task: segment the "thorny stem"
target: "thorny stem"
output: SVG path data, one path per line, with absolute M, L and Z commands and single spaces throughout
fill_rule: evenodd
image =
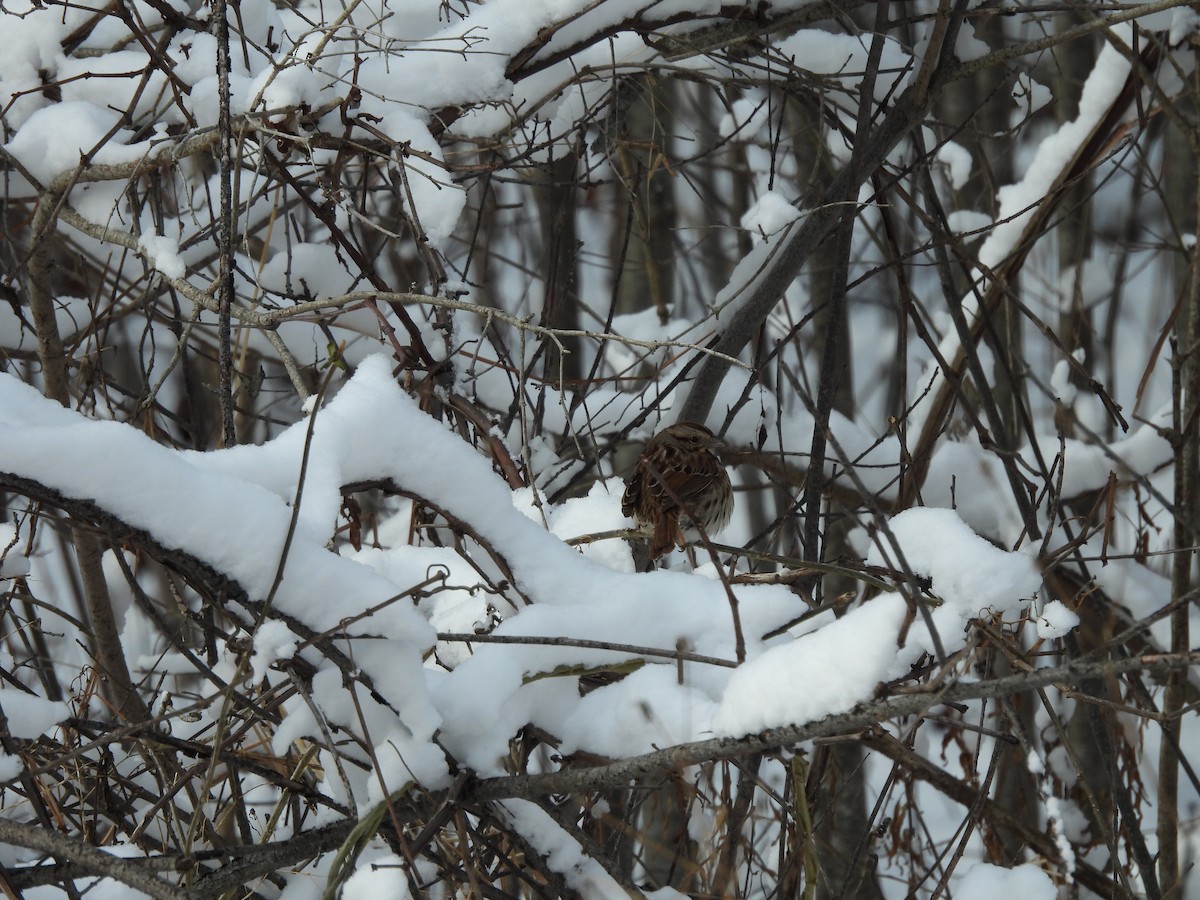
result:
M 1174 488 L 1174 534 L 1175 554 L 1172 560 L 1172 599 L 1177 602 L 1191 592 L 1194 552 L 1191 548 L 1197 537 L 1191 525 L 1200 502 L 1197 468 L 1200 464 L 1200 341 L 1200 262 L 1194 249 L 1191 255 L 1190 276 L 1180 321 L 1182 334 L 1176 342 L 1173 363 L 1173 416 L 1175 447 Z M 1159 752 L 1158 805 L 1158 883 L 1164 897 L 1180 896 L 1179 819 L 1179 748 L 1182 722 L 1179 714 L 1187 701 L 1187 671 L 1171 673 L 1167 680 L 1162 703 L 1162 726 L 1164 733 Z M 1178 602 L 1170 614 L 1170 651 L 1190 647 L 1190 619 L 1193 603 Z M 1195 215 L 1200 222 L 1200 164 L 1195 168 Z M 1193 90 L 1200 93 L 1200 69 L 1193 77 Z M 1193 146 L 1200 135 L 1200 124 L 1193 126 Z
M 213 27 L 217 45 L 217 60 L 220 138 L 217 144 L 220 188 L 217 234 L 219 258 L 218 294 L 219 394 L 221 413 L 223 445 L 232 448 L 237 442 L 234 419 L 231 313 L 234 293 L 233 262 L 233 246 L 234 206 L 232 193 L 233 145 L 230 106 L 230 45 L 227 0 L 213 0 Z

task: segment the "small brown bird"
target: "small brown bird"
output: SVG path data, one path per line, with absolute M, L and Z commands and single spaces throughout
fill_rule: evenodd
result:
M 635 519 L 642 529 L 650 534 L 650 557 L 657 560 L 674 546 L 682 548 L 686 544 L 685 531 L 692 530 L 697 522 L 706 533 L 718 531 L 727 524 L 732 514 L 733 498 L 730 480 L 714 450 L 723 444 L 705 425 L 693 422 L 680 422 L 664 429 L 650 439 L 638 460 L 622 499 L 622 513 Z

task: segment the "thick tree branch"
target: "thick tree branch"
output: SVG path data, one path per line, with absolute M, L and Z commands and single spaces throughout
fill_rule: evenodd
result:
M 947 75 L 965 4 L 960 1 L 948 21 L 936 66 L 933 58 L 927 60 L 929 76 L 906 88 L 888 112 L 882 123 L 856 144 L 848 163 L 834 178 L 820 200 L 799 224 L 793 226 L 766 263 L 763 271 L 754 275 L 748 296 L 737 303 L 737 309 L 712 350 L 724 357 L 735 357 L 743 350 L 810 257 L 840 222 L 855 215 L 858 209 L 856 199 L 859 189 L 879 168 L 904 137 L 921 124 Z M 691 389 L 679 413 L 679 420 L 705 421 L 717 391 L 730 367 L 720 356 L 710 356 L 700 364 Z

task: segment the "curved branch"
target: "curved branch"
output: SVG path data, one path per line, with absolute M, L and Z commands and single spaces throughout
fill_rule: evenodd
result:
M 0 819 L 0 841 L 68 859 L 81 871 L 101 877 L 108 877 L 141 891 L 158 900 L 187 900 L 194 895 L 189 892 L 169 884 L 148 871 L 146 866 L 101 850 L 79 839 L 34 825 L 17 823 L 7 819 Z
M 834 178 L 818 204 L 782 240 L 767 259 L 762 270 L 750 276 L 746 285 L 749 295 L 739 303 L 730 323 L 713 348 L 714 353 L 702 361 L 691 389 L 678 415 L 679 420 L 705 421 L 729 366 L 722 357 L 734 357 L 743 350 L 817 248 L 839 223 L 857 211 L 856 197 L 860 186 L 879 168 L 902 139 L 922 122 L 934 97 L 946 79 L 944 63 L 929 71 L 926 90 L 918 83 L 906 88 L 881 124 L 856 146 L 849 162 Z M 949 21 L 943 43 L 943 60 L 952 55 L 962 14 L 957 10 Z
M 150 533 L 127 523 L 90 500 L 66 497 L 58 491 L 31 479 L 0 471 L 0 490 L 22 495 L 65 511 L 74 519 L 90 523 L 116 543 L 124 543 L 143 549 L 161 564 L 178 573 L 187 584 L 207 599 L 229 612 L 230 600 L 258 616 L 262 613 L 264 602 L 251 597 L 239 582 L 181 549 L 165 547 Z M 299 637 L 317 647 L 326 658 L 345 672 L 354 673 L 354 679 L 363 685 L 377 702 L 389 708 L 391 704 L 378 691 L 369 675 L 353 662 L 332 640 L 329 633 L 320 633 L 294 617 L 273 608 L 272 615 L 284 623 Z M 250 629 L 253 623 L 243 622 L 243 627 Z
M 786 749 L 804 741 L 857 732 L 890 719 L 919 714 L 936 705 L 1016 695 L 1052 685 L 1135 671 L 1172 671 L 1200 664 L 1200 651 L 1176 654 L 1151 654 L 1117 660 L 1077 661 L 985 681 L 953 684 L 939 691 L 929 690 L 901 694 L 891 698 L 864 703 L 846 713 L 828 716 L 818 721 L 780 727 L 739 738 L 722 737 L 687 743 L 599 766 L 532 775 L 492 777 L 481 780 L 466 790 L 469 797 L 482 802 L 513 797 L 528 799 L 554 794 L 570 794 L 582 790 L 615 788 L 646 777 L 690 765 L 771 750 Z

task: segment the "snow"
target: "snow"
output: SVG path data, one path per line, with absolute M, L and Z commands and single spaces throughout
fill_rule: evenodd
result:
M 217 454 L 178 453 L 165 448 L 131 427 L 112 422 L 88 421 L 55 405 L 7 374 L 0 377 L 0 429 L 0 454 L 4 469 L 49 485 L 69 497 L 87 497 L 130 524 L 151 533 L 166 548 L 184 547 L 197 558 L 238 581 L 254 601 L 269 595 L 292 514 L 287 503 L 294 493 L 306 423 L 300 423 L 263 447 L 243 447 Z M 374 398 L 363 392 L 381 385 L 395 397 L 400 394 L 381 358 L 360 382 L 352 382 L 321 415 L 327 423 L 314 449 L 299 527 L 292 541 L 284 577 L 273 599 L 274 608 L 300 619 L 320 633 L 337 627 L 348 615 L 379 604 L 396 594 L 396 585 L 359 564 L 326 551 L 325 544 L 340 501 L 339 485 L 362 477 L 361 463 L 373 468 L 391 454 L 366 439 L 356 454 L 348 427 L 356 412 L 368 415 L 358 425 L 376 430 Z M 392 603 L 370 618 L 370 629 L 383 628 L 390 640 L 388 658 L 364 660 L 412 733 L 427 739 L 441 722 L 418 684 L 394 681 L 398 672 L 420 672 L 420 651 L 432 643 L 433 629 L 409 604 Z M 246 477 L 252 469 L 280 493 Z M 426 419 L 412 407 L 411 415 Z
M 741 226 L 758 236 L 772 235 L 800 217 L 800 211 L 784 196 L 778 192 L 770 191 L 763 194 L 742 217 Z
M 1171 448 L 1161 429 L 1161 416 L 1157 416 L 1125 438 L 1111 442 L 1105 447 L 1073 439 L 1062 441 L 1055 435 L 1046 434 L 1040 437 L 1040 448 L 1045 460 L 1054 460 L 1061 456 L 1065 457 L 1062 492 L 1064 496 L 1071 497 L 1103 486 L 1113 471 L 1123 476 L 1129 472 L 1148 473 L 1154 471 L 1171 458 Z
M 961 189 L 966 183 L 971 174 L 973 166 L 973 161 L 969 151 L 961 145 L 951 141 L 947 141 L 938 148 L 935 158 L 946 167 L 951 187 L 955 190 Z
M 990 610 L 1003 614 L 1018 610 L 1020 601 L 1030 598 L 1040 588 L 1041 576 L 1030 553 L 1004 551 L 973 532 L 952 509 L 913 508 L 905 511 L 889 520 L 889 526 L 903 552 L 904 559 L 914 572 L 932 579 L 932 593 L 947 602 L 941 609 L 954 608 L 966 617 L 974 617 Z M 881 534 L 876 536 L 876 544 L 868 555 L 868 564 L 900 568 L 899 557 Z
M 76 168 L 86 154 L 93 164 L 114 164 L 140 159 L 147 151 L 148 143 L 126 144 L 128 132 L 116 127 L 122 118 L 119 112 L 99 107 L 87 101 L 69 101 L 55 104 L 34 112 L 5 146 L 43 186 L 51 184 L 56 177 Z
M 49 103 L 43 95 L 41 72 L 53 71 L 61 56 L 61 41 L 87 16 L 83 9 L 63 9 L 52 12 L 32 9 L 28 3 L 5 4 L 12 13 L 4 18 L 4 52 L 0 54 L 0 109 L 4 109 L 4 119 L 12 128 L 19 128 L 31 114 Z
M 778 54 L 800 68 L 819 75 L 831 76 L 851 87 L 857 86 L 865 69 L 874 34 L 866 33 L 861 36 L 832 33 L 817 29 L 804 29 L 778 42 Z M 911 64 L 911 58 L 896 39 L 887 36 L 883 41 L 880 63 L 880 75 L 876 80 L 873 91 L 877 100 L 892 93 L 900 75 Z
M 199 127 L 214 127 L 218 124 L 219 102 L 219 81 L 215 75 L 208 75 L 194 84 L 185 101 L 185 106 Z M 237 72 L 231 72 L 229 77 L 230 87 L 230 110 L 232 115 L 240 115 L 248 111 L 251 98 L 251 82 L 246 76 Z M 215 44 L 213 50 L 215 54 Z
M 1131 67 L 1128 59 L 1111 43 L 1106 42 L 1084 86 L 1079 102 L 1079 113 L 1076 119 L 1063 125 L 1052 135 L 1040 143 L 1021 181 L 1001 188 L 997 193 L 999 204 L 996 227 L 979 251 L 980 263 L 994 269 L 1009 255 L 1037 207 L 1124 86 Z M 1124 39 L 1129 39 L 1128 26 L 1117 25 L 1114 30 Z
M 1071 840 L 1076 836 L 1067 832 L 1068 825 L 1066 817 L 1069 812 L 1076 811 L 1073 805 L 1054 796 L 1043 796 L 1046 812 L 1047 828 L 1052 831 L 1061 860 L 1061 871 L 1072 874 L 1076 865 L 1076 855 Z M 1083 818 L 1080 814 L 1077 818 Z
M 1191 8 L 1174 9 L 1168 37 L 1168 44 L 1173 47 L 1177 46 L 1190 36 L 1195 34 L 1200 25 L 1200 13 Z
M 439 727 L 443 745 L 480 771 L 495 771 L 511 733 L 531 718 L 559 724 L 575 707 L 555 692 L 576 690 L 566 679 L 525 680 L 562 664 L 612 664 L 630 658 L 624 653 L 554 646 L 482 645 L 451 672 L 427 684 L 419 655 L 433 645 L 434 631 L 419 610 L 405 602 L 382 602 L 429 576 L 428 549 L 406 567 L 375 551 L 347 559 L 324 548 L 340 502 L 340 484 L 387 476 L 472 525 L 510 565 L 518 590 L 535 602 L 499 625 L 496 634 L 568 636 L 673 649 L 681 642 L 697 653 L 733 660 L 732 618 L 724 586 L 707 578 L 683 573 L 628 574 L 627 550 L 593 561 L 523 514 L 487 459 L 421 411 L 396 385 L 385 357 L 371 357 L 318 414 L 296 531 L 272 607 L 319 632 L 340 629 L 389 636 L 387 646 L 370 640 L 357 646 L 354 659 L 395 707 L 399 719 L 364 696 L 351 701 L 335 669 L 314 677 L 314 691 L 328 719 L 351 728 L 365 714 L 369 734 L 397 764 L 384 775 L 389 788 L 412 778 L 437 786 L 447 778 L 444 758 L 426 743 Z M 299 423 L 264 445 L 203 454 L 170 451 L 127 425 L 81 419 L 4 374 L 0 384 L 0 455 L 6 469 L 42 482 L 69 496 L 89 498 L 130 524 L 151 533 L 164 547 L 180 547 L 237 580 L 254 599 L 269 595 L 290 518 L 306 422 Z M 698 737 L 731 670 L 689 664 L 687 691 L 674 688 L 675 665 L 657 658 L 653 672 L 634 679 L 618 693 L 641 691 L 647 709 L 658 710 L 646 729 L 633 722 L 616 731 L 579 734 L 579 746 L 634 753 L 667 733 Z M 758 636 L 796 616 L 799 600 L 781 585 L 735 587 L 749 653 L 759 653 Z M 607 525 L 621 523 L 619 492 L 598 484 L 586 498 L 564 506 L 554 525 L 569 534 L 591 517 Z M 255 637 L 254 677 L 267 675 L 273 662 L 297 652 L 287 628 L 267 623 Z M 315 726 L 299 706 L 275 735 L 279 750 Z M 360 611 L 382 607 L 361 623 L 342 625 Z M 486 615 L 476 604 L 457 627 Z M 692 720 L 677 720 L 680 709 L 691 709 Z M 617 698 L 593 700 L 601 708 Z
M 166 85 L 166 77 L 153 66 L 147 54 L 141 50 L 121 50 L 107 53 L 99 57 L 61 58 L 57 59 L 57 78 L 63 82 L 62 97 L 65 103 L 83 103 L 98 109 L 133 110 L 135 116 L 142 116 L 151 112 Z
M 11 781 L 18 777 L 24 767 L 20 758 L 16 756 L 5 754 L 0 754 L 0 783 Z
M 996 196 L 998 210 L 994 225 L 978 251 L 979 268 L 973 276 L 981 286 L 1016 248 L 1030 220 L 1122 90 L 1130 70 L 1130 62 L 1112 42 L 1106 42 L 1083 87 L 1077 118 L 1064 124 L 1038 144 L 1020 179 L 999 189 Z M 938 348 L 942 359 L 955 359 L 960 347 L 957 330 L 951 329 Z M 909 426 L 913 433 L 920 433 L 927 404 L 919 402 L 909 415 Z M 977 314 L 976 291 L 969 291 L 962 304 L 969 320 Z M 942 376 L 936 364 L 931 360 L 920 381 L 925 384 Z M 1130 25 L 1114 25 L 1114 33 L 1127 41 L 1130 37 Z M 1035 86 L 1030 82 L 1028 89 L 1037 100 Z
M 876 685 L 899 673 L 896 643 L 906 609 L 903 598 L 891 593 L 855 609 L 816 632 L 771 649 L 734 672 L 713 722 L 713 731 L 720 736 L 742 736 L 770 728 L 819 720 L 827 715 L 844 712 L 870 697 Z
M 442 151 L 425 124 L 410 113 L 401 110 L 389 113 L 380 124 L 380 129 L 397 144 L 395 164 L 406 169 L 403 177 L 394 176 L 401 197 L 409 211 L 417 217 L 431 245 L 442 248 L 451 235 L 466 204 L 466 192 L 451 181 L 445 169 Z
M 984 41 L 976 37 L 975 24 L 969 20 L 963 22 L 960 28 L 955 48 L 955 55 L 960 61 L 965 62 L 982 57 L 991 51 L 991 47 Z
M 248 85 L 247 94 L 251 97 L 250 106 L 255 109 L 280 110 L 294 107 L 315 105 L 321 97 L 321 80 L 313 69 L 303 64 L 289 64 L 281 68 L 265 69 Z M 298 55 L 303 55 L 305 44 L 315 44 L 315 36 L 311 36 L 298 47 Z
M 1030 115 L 1048 104 L 1053 99 L 1053 95 L 1049 88 L 1037 81 L 1026 73 L 1019 73 L 1016 78 L 1012 90 L 1013 98 L 1020 108 L 1019 112 L 1022 117 Z
M 186 273 L 186 269 L 182 260 L 179 255 L 179 248 L 178 241 L 159 234 L 149 233 L 143 233 L 139 239 L 138 246 L 154 268 L 171 278 L 182 279 Z
M 379 321 L 366 310 L 340 315 L 334 339 L 308 321 L 285 324 L 278 333 L 306 364 L 345 335 L 352 375 L 261 444 L 205 453 L 171 450 L 144 420 L 131 427 L 99 402 L 88 419 L 46 400 L 11 374 L 0 374 L 0 467 L 102 508 L 236 580 L 249 597 L 227 612 L 254 630 L 249 660 L 224 653 L 215 670 L 276 688 L 289 660 L 310 664 L 311 704 L 292 694 L 269 741 L 276 754 L 337 729 L 338 750 L 321 749 L 321 790 L 363 813 L 403 787 L 445 788 L 453 771 L 507 774 L 513 737 L 531 723 L 558 737 L 557 752 L 622 757 L 717 735 L 734 737 L 847 712 L 911 669 L 936 643 L 910 602 L 924 603 L 947 653 L 965 647 L 973 618 L 1029 619 L 1039 640 L 1061 639 L 1080 621 L 1059 599 L 1029 611 L 1042 579 L 997 453 L 972 433 L 938 443 L 918 507 L 891 518 L 888 528 L 850 536 L 870 562 L 930 579 L 929 597 L 889 592 L 765 639 L 808 608 L 784 585 L 726 585 L 710 561 L 641 575 L 625 540 L 567 543 L 631 524 L 620 512 L 619 466 L 562 451 L 566 439 L 622 430 L 693 355 L 665 343 L 701 340 L 725 324 L 803 213 L 795 204 L 797 170 L 772 92 L 749 82 L 764 72 L 715 53 L 671 63 L 697 76 L 745 81 L 707 124 L 745 156 L 745 188 L 714 179 L 715 192 L 745 191 L 729 208 L 725 238 L 753 245 L 722 290 L 697 281 L 673 308 L 613 317 L 611 335 L 661 345 L 608 344 L 597 386 L 547 401 L 539 434 L 528 433 L 509 361 L 494 322 L 451 316 L 450 345 L 475 359 L 455 368 L 455 389 L 491 410 L 516 410 L 492 431 L 528 469 L 533 486 L 512 491 L 487 458 L 403 391 L 378 347 Z M 479 299 L 537 316 L 541 282 L 503 273 L 539 263 L 519 232 L 499 235 L 470 271 L 461 262 L 477 184 L 495 148 L 537 168 L 604 112 L 610 76 L 661 63 L 657 41 L 625 30 L 523 78 L 508 68 L 530 46 L 533 65 L 630 17 L 647 27 L 678 14 L 717 15 L 719 1 L 513 0 L 341 4 L 338 23 L 310 19 L 315 6 L 241 0 L 231 82 L 234 115 L 275 109 L 263 132 L 241 132 L 239 293 L 275 308 L 283 297 L 326 298 L 363 287 L 361 268 L 271 182 L 263 154 L 284 151 L 287 170 L 315 182 L 340 226 L 360 229 L 389 261 L 413 250 L 406 223 L 372 215 L 368 192 L 415 221 L 457 290 L 494 278 Z M 165 47 L 180 96 L 120 21 L 105 15 L 73 51 L 63 44 L 91 12 L 20 4 L 4 12 L 0 86 L 8 151 L 43 185 L 89 163 L 149 162 L 174 145 L 217 122 L 216 39 L 185 29 Z M 1099 489 L 1119 475 L 1113 548 L 1171 541 L 1165 515 L 1136 479 L 1169 486 L 1166 408 L 1138 411 L 1134 432 L 1099 447 L 1078 433 L 1064 440 L 1044 417 L 1013 457 L 1031 479 L 1035 449 L 1060 470 L 1066 499 Z M 1107 45 L 1087 82 L 1077 119 L 1043 136 L 1049 111 L 1033 118 L 1012 145 L 1021 177 L 998 192 L 996 217 L 969 208 L 948 213 L 951 232 L 983 240 L 979 261 L 994 268 L 1013 252 L 1028 221 L 1125 83 L 1129 62 Z M 137 251 L 155 271 L 205 287 L 213 271 L 203 215 L 217 189 L 206 161 L 184 160 L 153 172 L 176 192 L 152 217 L 140 218 L 130 199 L 141 183 L 79 183 L 67 200 L 88 219 L 136 236 Z M 873 36 L 804 29 L 778 41 L 768 62 L 791 61 L 819 91 L 827 114 L 851 125 Z M 737 369 L 722 386 L 712 424 L 733 409 L 728 435 L 738 449 L 753 447 L 764 424 L 772 448 L 803 456 L 814 427 L 794 394 Z M 380 545 L 351 550 L 335 541 L 344 483 L 386 479 L 472 525 L 454 546 L 410 546 L 413 502 L 388 498 L 379 514 Z M 870 402 L 829 426 L 870 489 L 893 501 L 900 443 L 887 424 L 898 398 Z M 582 896 L 625 896 L 541 808 L 510 800 L 501 813 Z M 1114 282 L 1101 254 L 1058 279 L 1037 268 L 1021 287 L 1037 312 L 1060 312 L 1074 282 L 1099 317 Z M 1088 574 L 1135 619 L 1160 609 L 1171 590 L 1149 564 L 1114 557 Z M 953 896 L 1054 897 L 1052 881 L 1037 868 L 963 865 Z M 155 625 L 115 591 L 127 653 L 152 676 L 192 672 L 183 655 L 163 652 Z M 369 162 L 350 161 L 346 183 L 325 179 L 337 151 L 314 139 L 292 109 L 342 99 L 313 129 L 368 143 L 383 162 L 353 190 Z M 345 896 L 408 896 L 407 862 L 373 844 L 345 888 Z M 15 737 L 35 740 L 72 714 L 70 707 L 5 686 L 0 699 Z M 856 389 L 896 347 L 895 334 L 862 327 L 882 304 L 852 302 Z M 1085 424 L 1097 405 L 1054 348 L 1051 359 L 1029 353 L 1028 365 Z M 100 287 L 71 285 L 55 302 L 62 331 L 86 341 Z M 970 186 L 976 160 L 965 130 L 937 150 L 941 189 Z M 913 69 L 910 48 L 887 37 L 874 98 L 890 102 Z M 1019 125 L 1056 98 L 1029 73 L 1019 72 L 1003 110 Z M 798 279 L 764 330 L 765 348 L 820 303 Z M 949 358 L 958 344 L 916 255 L 908 273 Z M 46 569 L 21 536 L 0 562 L 0 578 L 41 577 Z M 1072 859 L 1064 825 L 1079 812 L 1052 795 L 1040 798 L 1064 859 Z M 932 355 L 910 337 L 909 393 L 897 408 L 919 401 Z M 733 604 L 745 635 L 746 662 L 737 667 L 671 659 L 676 650 L 735 661 Z M 1158 19 L 1175 45 L 1194 33 L 1200 14 L 1180 8 Z M 8 304 L 0 304 L 0 333 L 28 359 L 30 338 Z M 581 273 L 578 289 L 589 314 L 603 309 L 610 283 Z M 682 113 L 662 151 L 672 163 L 695 152 Z M 640 440 L 677 412 L 681 389 L 629 435 Z M 562 637 L 652 647 L 669 655 L 563 646 Z M 580 696 L 578 674 L 587 669 L 622 672 L 623 679 Z M 527 201 L 502 174 L 493 184 L 498 215 Z M 325 636 L 350 655 L 350 673 L 326 660 L 309 635 Z M 882 266 L 873 244 L 855 244 L 852 278 Z M 966 23 L 954 51 L 965 61 L 989 52 Z M 71 231 L 71 253 L 98 259 L 112 248 Z M 1122 341 L 1113 354 L 1144 354 L 1162 323 L 1148 322 L 1146 341 Z M 304 897 L 320 864 L 291 879 L 283 896 Z M 1127 404 L 1146 359 L 1133 374 L 1114 362 Z M 586 493 L 550 499 L 580 475 L 591 479 Z M 479 631 L 529 644 L 446 639 Z M 729 541 L 749 539 L 750 516 L 730 525 Z M 829 146 L 843 160 L 852 148 L 830 127 Z M 317 417 L 307 467 L 300 469 L 310 415 Z M 151 27 L 162 19 L 152 5 L 130 3 Z M 0 779 L 20 774 L 19 757 L 2 757 Z M 604 206 L 602 176 L 581 214 Z M 165 329 L 151 335 L 164 359 L 174 348 Z M 274 585 L 293 518 L 296 526 L 278 588 Z M 15 525 L 2 522 L 0 549 L 19 537 Z M 857 240 L 880 234 L 867 210 Z M 693 218 L 678 233 L 712 228 L 711 218 Z M 912 25 L 918 60 L 930 30 Z M 440 352 L 443 337 L 421 320 L 421 331 Z M 1162 644 L 1170 625 L 1159 621 L 1149 634 Z M 794 373 L 803 384 L 814 372 L 803 360 Z M 108 352 L 98 336 L 79 353 Z M 1100 536 L 1080 550 L 1100 558 Z M 585 248 L 609 246 L 581 231 Z M 802 4 L 773 3 L 772 17 Z
M 980 236 L 970 233 L 981 231 L 990 227 L 993 222 L 992 217 L 982 212 L 971 210 L 956 210 L 947 214 L 947 224 L 950 231 L 957 235 L 968 235 L 972 237 Z
M 409 887 L 409 880 L 406 874 L 407 865 L 403 857 L 375 848 L 360 857 L 356 870 L 343 886 L 339 894 L 345 900 L 379 900 L 382 896 L 394 900 L 403 900 L 412 896 Z
M 67 704 L 15 690 L 5 689 L 0 694 L 0 707 L 7 718 L 8 729 L 15 738 L 35 739 L 51 732 L 55 725 L 69 718 L 72 714 Z
M 113 878 L 79 878 L 75 883 L 80 892 L 85 894 L 91 900 L 150 900 L 150 896 L 143 892 L 132 888 Z M 23 891 L 23 896 L 29 900 L 57 900 L 63 893 L 57 886 L 39 886 Z
M 299 642 L 297 638 L 284 623 L 272 620 L 264 622 L 256 631 L 253 638 L 254 652 L 250 662 L 254 683 L 259 682 L 265 675 L 268 668 L 281 659 L 289 659 L 294 655 Z
M 1016 896 L 1024 900 L 1056 900 L 1058 895 L 1053 880 L 1043 871 L 1030 863 L 1010 868 L 983 863 L 976 863 L 969 868 L 954 892 L 954 896 L 963 900 L 1010 900 Z
M 172 41 L 169 53 L 171 59 L 175 61 L 173 74 L 189 85 L 195 85 L 207 78 L 211 77 L 216 70 L 217 48 L 216 38 L 211 33 L 201 32 L 191 32 L 176 36 Z
M 15 526 L 10 523 L 0 523 L 0 579 L 24 577 L 30 573 L 30 561 L 22 554 Z
M 627 900 L 629 893 L 594 859 L 584 853 L 578 842 L 567 833 L 543 810 L 529 801 L 513 799 L 496 805 L 511 825 L 543 856 L 549 869 L 562 875 L 568 886 L 576 891 L 580 896 L 597 900 Z
M 814 632 L 772 648 L 734 672 L 712 723 L 716 734 L 738 737 L 771 728 L 819 720 L 827 715 L 843 713 L 871 697 L 877 684 L 902 675 L 922 653 L 935 649 L 921 616 L 915 619 L 906 646 L 897 646 L 908 606 L 898 592 L 877 597 Z M 1013 617 L 1038 590 L 1042 579 L 1030 554 L 1000 550 L 973 532 L 953 510 L 914 508 L 892 517 L 888 524 L 912 572 L 932 579 L 931 593 L 942 602 L 931 613 L 943 648 L 950 654 L 965 644 L 965 625 L 971 618 L 990 613 Z M 899 569 L 898 554 L 878 536 L 867 563 Z M 780 690 L 781 685 L 800 686 L 804 689 Z
M 258 268 L 256 282 L 263 290 L 285 294 L 298 294 L 315 299 L 326 296 L 335 296 L 353 290 L 356 280 L 334 247 L 327 244 L 317 244 L 304 242 L 292 246 L 285 252 L 276 253 Z
M 1054 600 L 1046 604 L 1036 622 L 1038 636 L 1042 638 L 1061 638 L 1070 632 L 1078 625 L 1080 620 L 1078 615 L 1064 605 L 1061 601 Z
M 590 693 L 564 718 L 561 733 L 568 735 L 560 749 L 562 753 L 572 753 L 579 749 L 614 757 L 635 753 L 646 753 L 658 748 L 705 738 L 716 707 L 706 693 L 687 684 L 679 685 L 675 666 L 647 665 L 609 688 Z
M 731 105 L 728 113 L 723 116 L 718 126 L 720 135 L 728 137 L 740 132 L 745 132 L 752 134 L 762 129 L 769 120 L 769 110 L 761 98 L 741 97 L 734 101 Z
M 1067 360 L 1060 360 L 1054 367 L 1050 380 L 1050 387 L 1056 397 L 1064 406 L 1069 408 L 1074 402 L 1077 394 L 1076 387 L 1069 381 L 1070 371 L 1070 365 Z
M 592 485 L 586 497 L 569 498 L 549 511 L 549 532 L 566 541 L 601 532 L 627 529 L 633 525 L 620 511 L 620 500 L 625 488 L 623 480 L 599 481 Z M 634 573 L 634 562 L 629 544 L 624 541 L 610 539 L 580 545 L 579 550 L 585 558 L 614 571 L 626 573 Z M 533 494 L 528 488 L 514 492 L 514 502 L 520 505 L 522 498 Z M 533 509 L 527 511 L 532 516 Z

